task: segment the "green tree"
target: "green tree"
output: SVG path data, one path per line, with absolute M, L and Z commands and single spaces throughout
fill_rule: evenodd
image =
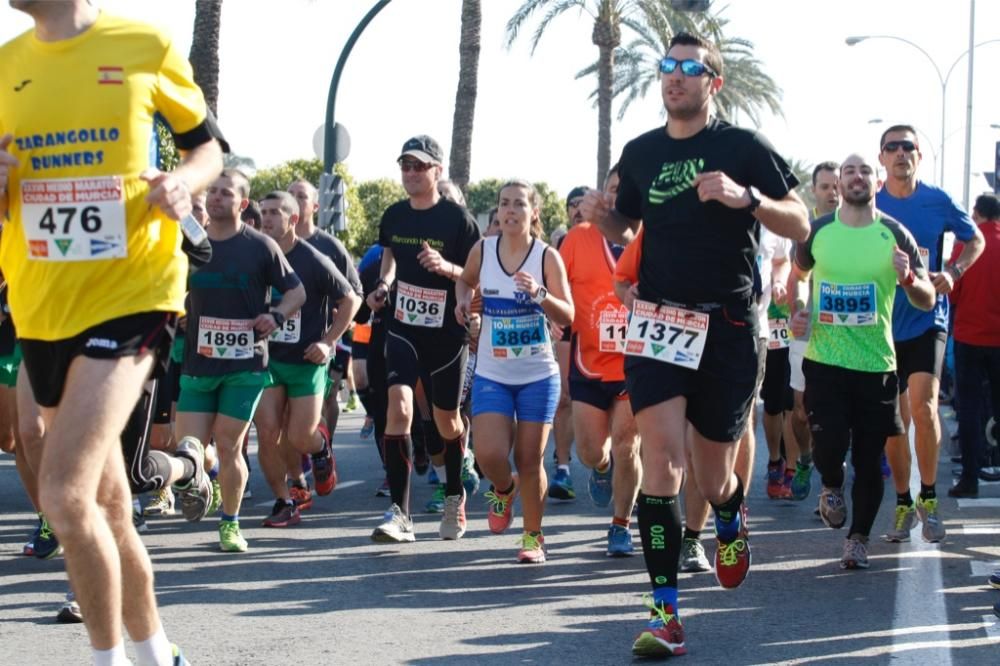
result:
M 384 211 L 391 205 L 407 197 L 406 192 L 398 181 L 386 178 L 361 182 L 355 189 L 363 211 L 364 223 L 351 225 L 348 229 L 348 237 L 344 242 L 356 256 L 361 256 L 367 248 L 377 241 L 378 235 L 378 228 Z
M 737 111 L 744 113 L 755 127 L 759 125 L 761 112 L 765 109 L 776 115 L 781 115 L 781 91 L 773 79 L 763 71 L 762 63 L 753 56 L 753 43 L 745 39 L 726 36 L 724 30 L 729 21 L 717 14 L 701 13 L 689 14 L 676 11 L 662 1 L 649 0 L 640 3 L 642 19 L 635 22 L 636 39 L 616 51 L 616 67 L 612 94 L 616 97 L 623 97 L 618 116 L 620 120 L 633 102 L 646 96 L 651 87 L 658 90 L 660 81 L 659 64 L 674 35 L 683 30 L 704 35 L 718 45 L 724 64 L 724 85 L 714 99 L 717 114 L 724 119 L 731 121 Z M 589 76 L 598 69 L 600 63 L 595 63 L 577 73 L 577 78 Z M 590 97 L 599 99 L 600 87 Z
M 487 213 L 497 204 L 500 187 L 506 182 L 506 179 L 492 178 L 488 178 L 469 184 L 466 189 L 466 199 L 467 207 L 474 217 Z
M 179 164 L 180 158 L 170 131 L 163 122 L 158 119 L 154 122 L 154 126 L 157 137 L 157 167 L 162 171 L 172 171 Z
M 461 37 L 459 47 L 460 65 L 454 112 L 449 163 L 449 178 L 464 190 L 468 184 L 471 166 L 471 153 L 475 110 L 478 85 L 478 66 L 482 17 L 481 0 L 462 0 Z
M 533 184 L 541 200 L 540 209 L 540 216 L 546 235 L 550 234 L 552 230 L 561 225 L 566 225 L 568 221 L 563 198 L 545 182 L 538 182 Z M 489 178 L 470 184 L 467 189 L 466 198 L 468 210 L 476 217 L 489 212 L 497 203 L 500 190 L 507 179 Z

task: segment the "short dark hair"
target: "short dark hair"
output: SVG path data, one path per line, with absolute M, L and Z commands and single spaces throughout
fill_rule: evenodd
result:
M 883 132 L 880 139 L 880 151 L 884 146 L 888 134 L 896 132 L 908 132 L 912 134 L 916 137 L 918 136 L 916 128 L 914 126 L 906 124 L 898 124 L 896 125 L 892 125 Z
M 981 217 L 987 220 L 993 221 L 1000 220 L 1000 199 L 994 194 L 989 193 L 978 196 L 974 205 L 974 211 Z
M 262 219 L 262 217 L 258 203 L 256 201 L 250 200 L 247 207 L 240 213 L 240 218 L 244 223 L 248 224 L 256 230 L 260 230 Z
M 226 168 L 221 171 L 220 177 L 230 179 L 236 187 L 236 189 L 242 199 L 248 199 L 251 190 L 249 179 L 246 174 L 239 170 L 234 168 Z
M 839 171 L 839 166 L 836 162 L 830 161 L 825 161 L 818 164 L 814 169 L 812 173 L 812 185 L 816 186 L 818 173 L 822 171 L 829 171 L 835 173 Z
M 268 193 L 261 198 L 261 202 L 268 200 L 277 200 L 282 211 L 290 216 L 299 214 L 299 208 L 297 200 L 290 194 L 286 191 L 275 190 Z
M 668 51 L 672 48 L 677 45 L 698 47 L 706 50 L 706 63 L 720 78 L 723 74 L 723 59 L 717 46 L 713 41 L 709 40 L 704 37 L 684 31 L 674 35 L 669 44 Z

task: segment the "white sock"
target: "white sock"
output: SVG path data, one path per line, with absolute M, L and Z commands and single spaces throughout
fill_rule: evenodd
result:
M 137 659 L 140 666 L 171 666 L 173 662 L 172 648 L 161 625 L 159 629 L 149 638 L 140 642 L 135 642 L 135 646 Z
M 570 469 L 570 468 L 569 464 L 558 464 L 556 469 L 562 470 L 568 473 L 569 473 Z
M 102 650 L 92 649 L 93 661 L 94 666 L 131 666 L 131 662 L 127 657 L 125 652 L 123 643 L 120 643 L 112 649 L 106 650 Z
M 446 469 L 446 465 L 437 466 L 439 465 L 434 465 L 434 469 L 440 483 L 444 483 L 447 477 Z

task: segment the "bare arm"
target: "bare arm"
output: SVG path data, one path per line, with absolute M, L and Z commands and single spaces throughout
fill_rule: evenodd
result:
M 777 235 L 799 242 L 805 241 L 809 237 L 810 229 L 807 209 L 794 191 L 789 191 L 782 199 L 773 199 L 763 195 L 759 196 L 760 204 L 753 214 L 760 222 Z M 721 171 L 699 173 L 693 181 L 701 201 L 717 201 L 732 209 L 745 209 L 751 205 L 751 196 L 748 188 L 733 181 L 728 175 Z
M 594 189 L 589 189 L 584 196 L 580 209 L 584 219 L 594 223 L 610 242 L 626 245 L 633 240 L 640 224 L 640 220 L 628 218 L 615 208 L 613 196 Z
M 558 326 L 571 326 L 574 316 L 574 306 L 570 293 L 565 267 L 561 257 L 558 252 L 552 251 L 545 254 L 543 269 L 545 281 L 549 286 L 547 294 L 540 304 L 543 310 L 550 320 Z M 537 284 L 532 276 L 526 273 L 519 272 L 514 275 L 515 284 L 533 298 L 537 296 L 541 285 Z
M 929 277 L 937 292 L 941 294 L 947 294 L 951 292 L 956 282 L 961 276 L 979 257 L 985 248 L 985 240 L 980 229 L 975 226 L 975 236 L 965 243 L 959 255 L 939 273 L 930 273 Z
M 928 277 L 922 277 L 918 275 L 911 269 L 909 255 L 897 247 L 893 254 L 893 266 L 900 284 L 903 288 L 910 303 L 919 310 L 930 311 L 935 305 L 937 293 L 934 285 Z
M 372 311 L 376 311 L 380 310 L 384 307 L 390 286 L 395 279 L 396 264 L 392 250 L 388 247 L 384 247 L 380 267 L 380 278 L 375 288 L 367 297 L 367 303 Z
M 158 207 L 172 219 L 179 220 L 191 212 L 191 192 L 201 192 L 216 178 L 223 168 L 222 149 L 217 141 L 211 140 L 181 154 L 182 158 L 180 165 L 172 172 L 162 172 L 154 168 L 147 169 L 140 174 L 141 178 L 149 183 L 150 191 L 146 198 L 147 202 Z
M 460 325 L 466 326 L 469 322 L 471 315 L 471 302 L 475 290 L 479 285 L 479 279 L 482 260 L 482 252 L 483 242 L 478 242 L 470 251 L 464 267 L 456 282 L 456 305 L 455 316 Z

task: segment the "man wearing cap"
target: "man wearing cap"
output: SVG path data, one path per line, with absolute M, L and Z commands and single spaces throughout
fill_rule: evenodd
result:
M 549 484 L 548 494 L 550 498 L 561 500 L 574 500 L 575 496 L 570 469 L 571 454 L 574 437 L 573 417 L 568 380 L 570 364 L 571 327 L 565 327 L 563 337 L 556 342 L 556 356 L 560 369 L 561 389 L 560 398 L 553 424 L 556 470 Z M 579 207 L 587 190 L 583 185 L 572 188 L 566 199 L 566 207 L 570 230 L 585 220 Z M 564 234 L 557 239 L 553 238 L 552 246 L 559 250 L 568 233 Z
M 466 209 L 440 196 L 436 186 L 442 174 L 443 150 L 430 136 L 420 135 L 407 140 L 397 161 L 408 198 L 392 205 L 383 213 L 378 240 L 383 249 L 379 282 L 366 299 L 373 312 L 389 306 L 386 352 L 387 382 L 389 388 L 387 424 L 383 440 L 384 458 L 393 503 L 371 537 L 378 542 L 407 542 L 415 540 L 409 509 L 409 488 L 413 451 L 411 435 L 413 391 L 419 378 L 426 388 L 444 450 L 427 452 L 434 458 L 443 455 L 446 472 L 445 506 L 439 532 L 442 539 L 458 539 L 465 533 L 465 496 L 461 476 L 467 432 L 458 411 L 468 350 L 466 330 L 449 315 L 455 308 L 454 282 L 460 275 L 468 253 L 481 236 L 477 225 Z

